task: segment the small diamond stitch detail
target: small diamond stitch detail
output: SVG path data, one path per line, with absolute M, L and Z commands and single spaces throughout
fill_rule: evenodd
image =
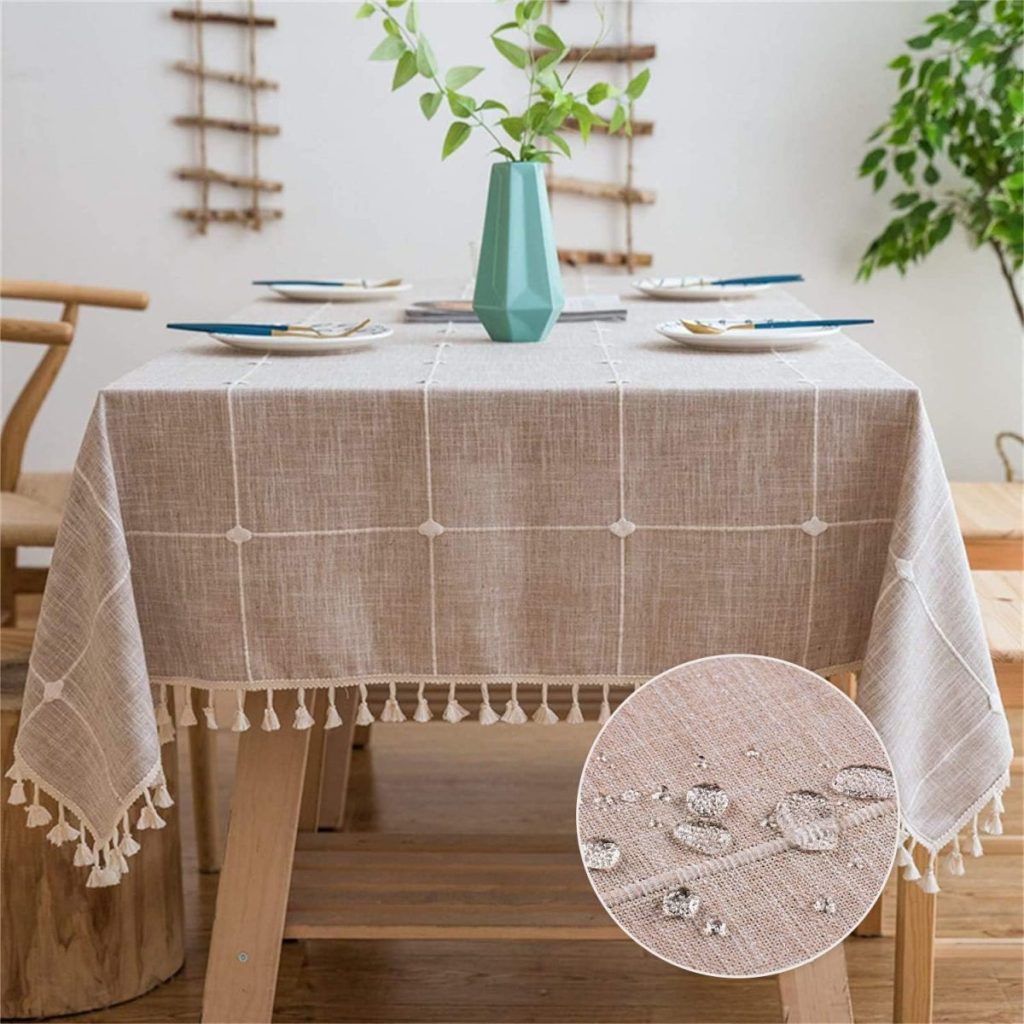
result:
M 237 545 L 240 545 L 252 539 L 252 532 L 239 524 L 234 526 L 225 533 L 226 538 Z
M 817 537 L 828 529 L 828 524 L 822 520 L 816 515 L 810 518 L 801 524 L 801 529 L 807 534 L 812 537 Z
M 417 529 L 420 534 L 426 537 L 431 538 L 437 537 L 445 532 L 444 526 L 432 519 L 428 519 L 419 525 Z
M 621 539 L 625 539 L 636 531 L 636 525 L 624 517 L 620 517 L 620 519 L 610 525 L 609 528 L 612 533 Z
M 613 840 L 605 838 L 598 838 L 584 842 L 581 847 L 583 859 L 585 866 L 593 870 L 611 870 L 618 864 L 621 858 L 621 851 L 618 845 Z

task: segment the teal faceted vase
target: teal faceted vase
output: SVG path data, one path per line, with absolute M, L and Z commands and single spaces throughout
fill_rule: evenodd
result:
M 492 166 L 473 305 L 474 311 L 493 340 L 507 342 L 533 342 L 545 340 L 565 304 L 542 165 L 534 162 L 502 162 Z

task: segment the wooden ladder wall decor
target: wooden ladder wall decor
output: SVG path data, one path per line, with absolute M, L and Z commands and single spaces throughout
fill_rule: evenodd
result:
M 654 190 L 637 187 L 635 181 L 634 138 L 652 136 L 654 129 L 653 121 L 633 120 L 631 103 L 632 134 L 627 134 L 621 130 L 615 133 L 614 140 L 625 142 L 625 181 L 621 184 L 587 180 L 548 172 L 547 185 L 549 192 L 575 195 L 620 203 L 624 209 L 625 231 L 625 251 L 570 248 L 558 248 L 559 261 L 572 267 L 593 266 L 621 267 L 630 273 L 639 267 L 652 266 L 653 254 L 635 251 L 634 226 L 634 206 L 654 204 L 656 197 Z M 588 52 L 584 47 L 573 47 L 568 51 L 567 59 L 572 62 L 584 57 L 587 62 L 615 63 L 624 65 L 627 82 L 634 77 L 636 63 L 654 60 L 657 48 L 652 44 L 635 45 L 633 19 L 634 1 L 628 0 L 625 5 L 625 45 L 599 45 Z M 568 130 L 578 130 L 578 125 L 571 119 L 564 124 Z M 607 130 L 595 127 L 593 131 L 608 134 Z
M 256 38 L 258 30 L 276 27 L 276 18 L 256 15 L 254 0 L 245 0 L 243 13 L 204 10 L 202 0 L 195 0 L 192 8 L 172 8 L 171 19 L 194 24 L 194 62 L 180 61 L 173 65 L 174 70 L 194 78 L 196 83 L 196 110 L 194 114 L 175 117 L 174 124 L 197 131 L 197 165 L 176 169 L 175 176 L 180 180 L 197 182 L 199 186 L 199 206 L 176 211 L 178 216 L 194 224 L 199 234 L 206 234 L 209 223 L 236 223 L 258 231 L 266 221 L 279 219 L 284 215 L 281 209 L 262 206 L 262 193 L 280 193 L 284 187 L 281 182 L 266 180 L 260 174 L 259 148 L 262 137 L 279 135 L 280 126 L 259 122 L 258 97 L 263 90 L 278 90 L 278 82 L 256 75 Z M 245 28 L 247 35 L 246 69 L 239 72 L 211 69 L 206 66 L 204 51 L 204 28 L 207 24 Z M 208 156 L 208 132 L 246 133 L 249 137 L 249 166 L 244 173 L 234 174 L 210 168 Z M 206 85 L 208 81 L 237 85 L 248 91 L 248 119 L 241 120 L 209 116 L 206 103 Z M 211 206 L 211 191 L 214 186 L 231 188 L 248 194 L 248 205 L 239 208 Z

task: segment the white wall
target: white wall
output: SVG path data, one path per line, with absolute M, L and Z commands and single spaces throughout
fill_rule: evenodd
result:
M 98 387 L 178 340 L 160 327 L 166 320 L 215 317 L 249 300 L 255 275 L 400 274 L 413 278 L 469 274 L 469 241 L 479 234 L 489 157 L 483 139 L 474 140 L 443 166 L 438 158 L 443 125 L 422 121 L 413 85 L 392 97 L 389 67 L 365 61 L 380 30 L 352 19 L 353 3 L 260 3 L 280 24 L 260 36 L 260 69 L 283 84 L 264 101 L 265 115 L 284 129 L 263 147 L 263 174 L 286 181 L 284 220 L 258 234 L 216 225 L 201 239 L 171 213 L 194 199 L 194 187 L 172 178 L 173 168 L 193 161 L 191 133 L 171 125 L 172 115 L 192 110 L 191 83 L 168 65 L 191 54 L 190 29 L 168 19 L 169 2 L 32 3 L 3 2 L 2 244 L 3 274 L 148 289 L 153 301 L 146 314 L 84 310 L 77 344 L 31 438 L 28 462 L 33 469 L 69 466 Z M 998 429 L 1021 428 L 1021 351 L 1016 320 L 993 258 L 955 237 L 904 279 L 886 272 L 867 285 L 853 284 L 858 254 L 886 218 L 885 208 L 855 174 L 867 136 L 884 115 L 894 88 L 885 64 L 936 5 L 918 2 L 694 3 L 637 1 L 637 36 L 657 42 L 654 81 L 637 115 L 657 121 L 655 137 L 637 142 L 638 183 L 658 189 L 658 205 L 638 215 L 638 245 L 654 252 L 663 273 L 802 270 L 810 279 L 798 294 L 823 313 L 875 315 L 880 325 L 860 336 L 871 349 L 922 387 L 951 476 L 982 479 L 999 475 L 991 439 Z M 485 36 L 504 13 L 492 1 L 423 3 L 422 20 L 443 63 L 498 63 Z M 560 198 L 556 218 L 562 244 L 607 243 L 614 227 L 603 207 Z M 36 353 L 4 347 L 3 399 L 7 407 Z M 590 4 L 559 8 L 555 20 L 568 38 L 584 41 L 595 16 Z M 210 28 L 208 62 L 239 66 L 240 33 Z M 574 174 L 603 176 L 621 151 L 602 139 L 572 168 Z M 508 92 L 512 70 L 491 70 L 477 82 Z M 209 101 L 226 114 L 239 112 L 235 92 L 228 87 Z M 242 150 L 220 148 L 218 163 L 241 167 Z M 622 5 L 609 3 L 610 20 L 617 31 Z

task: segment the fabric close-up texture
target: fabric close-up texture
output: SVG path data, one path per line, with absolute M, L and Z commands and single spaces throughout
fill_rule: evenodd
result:
M 733 650 L 771 655 L 820 671 L 861 668 L 858 700 L 887 743 L 904 796 L 904 825 L 913 838 L 937 854 L 1007 785 L 1011 748 L 945 477 L 917 389 L 858 345 L 841 335 L 806 351 L 735 355 L 688 350 L 658 337 L 659 303 L 626 300 L 626 322 L 562 324 L 543 346 L 494 346 L 477 324 L 404 324 L 399 305 L 368 306 L 369 315 L 395 326 L 395 337 L 330 356 L 249 355 L 204 342 L 168 352 L 102 390 L 82 445 L 36 634 L 12 779 L 34 826 L 48 820 L 29 783 L 58 801 L 93 849 L 115 865 L 97 884 L 116 882 L 116 848 L 134 845 L 133 826 L 153 826 L 161 802 L 159 744 L 173 739 L 170 692 L 208 692 L 206 714 L 192 715 L 190 698 L 177 728 L 308 728 L 314 723 L 306 697 L 315 688 L 328 694 L 316 725 L 337 726 L 339 687 L 359 691 L 358 723 L 444 720 L 498 726 L 559 721 L 548 695 L 557 689 L 567 723 L 606 717 L 617 696 L 680 661 Z M 748 300 L 742 310 L 757 317 L 806 316 L 806 307 L 782 295 Z M 280 303 L 261 302 L 238 315 L 248 321 L 280 319 Z M 242 704 L 254 689 L 266 704 L 250 723 Z M 235 696 L 230 717 L 213 706 L 217 691 Z M 338 313 L 311 306 L 309 323 Z
M 796 665 L 760 657 L 724 656 L 687 663 L 651 681 L 618 708 L 595 741 L 581 779 L 578 826 L 581 850 L 592 884 L 609 913 L 631 938 L 674 965 L 703 973 L 730 976 L 770 975 L 795 967 L 827 951 L 854 928 L 877 900 L 891 869 L 901 828 L 888 754 L 865 716 L 833 685 Z

